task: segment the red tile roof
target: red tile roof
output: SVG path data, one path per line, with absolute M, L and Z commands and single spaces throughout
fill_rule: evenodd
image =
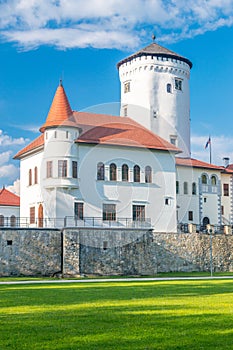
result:
M 74 115 L 78 125 L 82 128 L 82 135 L 75 141 L 79 143 L 84 143 L 103 144 L 145 148 L 165 151 L 169 151 L 178 153 L 179 149 L 165 140 L 156 135 L 136 122 L 129 118 L 112 116 L 100 114 L 93 114 L 81 112 L 75 112 Z
M 213 164 L 207 163 L 196 159 L 190 158 L 186 158 L 176 157 L 176 165 L 181 166 L 194 167 L 198 168 L 213 169 L 222 171 L 224 169 L 222 166 L 218 166 Z
M 60 84 L 57 89 L 51 106 L 45 123 L 40 129 L 41 133 L 42 132 L 44 131 L 46 127 L 54 126 L 58 126 L 68 119 L 71 121 L 73 113 L 70 106 L 69 102 L 62 84 L 60 82 Z
M 17 153 L 14 157 L 14 159 L 20 159 L 22 155 L 24 155 L 31 151 L 34 151 L 38 149 L 44 145 L 44 135 L 42 134 L 34 140 L 29 144 Z
M 5 206 L 19 206 L 20 204 L 20 197 L 11 192 L 4 188 L 1 190 L 0 191 L 0 205 Z
M 72 111 L 63 86 L 60 84 L 57 89 L 48 115 L 45 124 L 40 128 L 40 132 L 44 132 L 46 128 L 64 126 L 70 126 L 78 128 L 80 131 L 80 137 L 75 141 L 82 143 L 96 143 L 117 145 L 135 147 L 142 147 L 179 153 L 181 151 L 173 145 L 169 143 L 134 121 L 132 119 L 124 117 L 119 117 L 108 115 L 83 112 L 74 112 Z M 44 143 L 43 135 L 41 135 L 16 154 L 14 158 L 19 159 L 29 152 L 39 149 Z

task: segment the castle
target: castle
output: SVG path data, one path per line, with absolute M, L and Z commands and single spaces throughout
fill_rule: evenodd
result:
M 73 111 L 66 95 L 62 82 L 58 86 L 46 120 L 40 129 L 41 135 L 16 154 L 15 159 L 20 159 L 20 219 L 27 218 L 28 227 L 61 227 L 65 226 L 90 227 L 147 227 L 159 232 L 177 232 L 177 225 L 205 228 L 208 224 L 220 227 L 233 225 L 233 166 L 226 161 L 225 166 L 218 166 L 191 158 L 190 145 L 190 106 L 189 81 L 192 64 L 190 60 L 153 42 L 148 46 L 119 62 L 118 66 L 121 85 L 121 107 L 120 116 Z

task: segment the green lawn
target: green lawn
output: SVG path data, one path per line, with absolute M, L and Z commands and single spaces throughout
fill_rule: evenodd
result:
M 35 350 L 50 349 L 70 349 L 100 350 L 115 349 L 119 350 L 130 349 L 141 349 L 145 350 L 154 349 L 168 350 L 173 349 L 225 349 L 233 349 L 233 280 L 217 280 L 193 281 L 117 282 L 43 284 L 15 285 L 0 285 L 0 349 Z

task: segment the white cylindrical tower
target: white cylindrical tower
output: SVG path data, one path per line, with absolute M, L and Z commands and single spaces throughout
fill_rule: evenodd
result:
M 155 43 L 153 43 L 143 49 L 128 57 L 119 62 L 118 66 L 121 85 L 121 116 L 128 116 L 141 124 L 156 134 L 175 145 L 182 150 L 181 156 L 186 157 L 190 157 L 190 100 L 189 83 L 190 71 L 192 64 L 189 60 Z

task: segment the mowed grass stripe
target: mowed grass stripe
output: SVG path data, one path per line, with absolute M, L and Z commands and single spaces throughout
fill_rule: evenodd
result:
M 229 280 L 210 280 L 204 281 L 119 282 L 88 284 L 24 285 L 0 285 L 0 349 L 96 349 L 213 349 L 232 349 L 233 339 L 233 282 Z

